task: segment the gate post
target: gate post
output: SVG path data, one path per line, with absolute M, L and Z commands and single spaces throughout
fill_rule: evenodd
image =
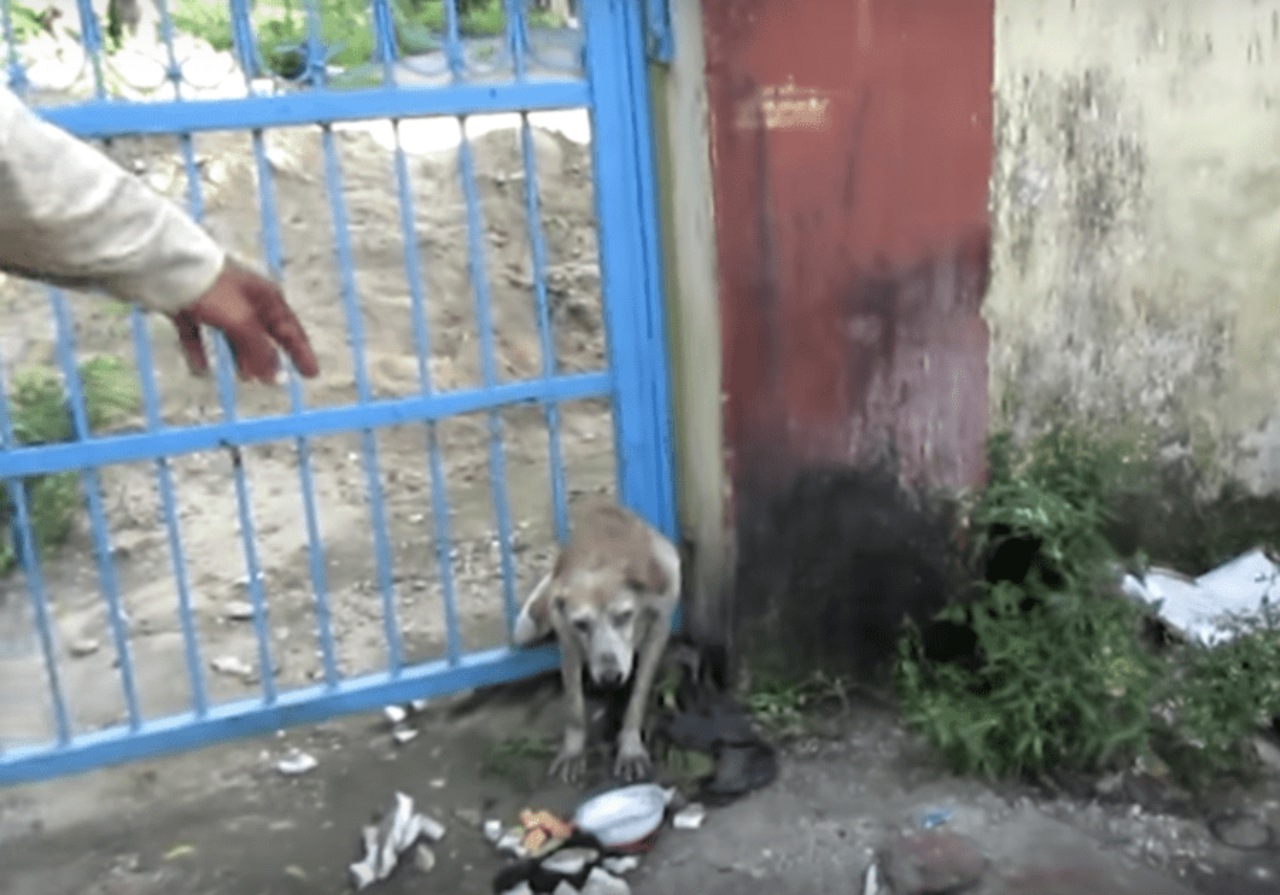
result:
M 645 54 L 642 0 L 582 0 L 582 21 L 586 33 L 585 66 L 591 90 L 592 145 L 604 317 L 616 405 L 614 415 L 619 501 L 638 512 L 670 537 L 676 535 L 668 366 L 650 106 Z

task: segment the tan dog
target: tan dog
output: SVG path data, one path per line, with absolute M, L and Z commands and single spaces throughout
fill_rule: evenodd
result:
M 640 734 L 656 671 L 669 637 L 672 620 L 680 595 L 680 558 L 676 547 L 665 537 L 629 510 L 610 504 L 591 506 L 579 519 L 572 536 L 558 556 L 552 571 L 539 582 L 523 607 L 513 636 L 517 645 L 530 645 L 554 633 L 560 645 L 562 677 L 569 711 L 562 746 L 549 771 L 572 783 L 585 768 L 587 723 L 583 684 L 584 665 L 597 685 L 621 687 L 634 675 L 634 684 L 618 739 L 614 775 L 632 781 L 650 772 L 651 761 Z

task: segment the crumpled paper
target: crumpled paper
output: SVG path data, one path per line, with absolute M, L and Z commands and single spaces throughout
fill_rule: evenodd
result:
M 385 814 L 378 824 L 364 827 L 362 833 L 365 856 L 361 861 L 351 864 L 349 868 L 356 890 L 363 890 L 374 883 L 388 878 L 395 870 L 402 856 L 422 839 L 437 843 L 444 835 L 446 829 L 437 821 L 416 811 L 413 798 L 397 791 L 393 808 Z

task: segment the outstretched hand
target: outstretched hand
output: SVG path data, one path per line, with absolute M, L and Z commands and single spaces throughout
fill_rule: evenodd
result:
M 209 363 L 201 333 L 201 325 L 220 330 L 228 342 L 240 379 L 274 383 L 280 368 L 278 348 L 284 351 L 300 374 L 310 379 L 319 373 L 318 362 L 305 330 L 287 303 L 279 285 L 229 260 L 221 274 L 205 294 L 173 317 L 183 354 L 192 373 L 201 376 L 209 371 Z

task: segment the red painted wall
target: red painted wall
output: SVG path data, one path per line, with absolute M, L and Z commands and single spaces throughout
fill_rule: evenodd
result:
M 718 0 L 703 3 L 711 129 L 730 474 L 737 494 L 782 486 L 796 471 L 815 464 L 857 462 L 892 443 L 905 473 L 916 481 L 955 487 L 982 480 L 987 422 L 987 331 L 979 311 L 987 280 L 989 237 L 987 194 L 992 151 L 991 124 L 993 0 Z

